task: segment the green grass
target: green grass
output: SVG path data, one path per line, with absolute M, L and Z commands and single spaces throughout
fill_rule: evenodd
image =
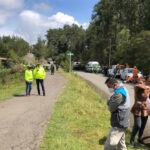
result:
M 0 101 L 3 101 L 11 98 L 20 94 L 25 93 L 25 82 L 17 82 L 19 83 L 15 83 L 5 86 L 3 86 L 3 89 L 1 86 L 0 91 Z
M 62 73 L 67 77 L 67 82 L 64 89 L 58 98 L 53 112 L 45 134 L 41 142 L 40 146 L 40 150 L 103 150 L 105 141 L 110 129 L 110 114 L 108 110 L 106 105 L 106 101 L 101 98 L 98 94 L 94 92 L 90 86 L 76 75 L 70 75 L 66 73 Z M 129 143 L 130 130 L 128 130 L 126 138 Z M 142 150 L 142 148 L 140 147 L 136 149 Z M 130 150 L 132 148 L 127 148 Z

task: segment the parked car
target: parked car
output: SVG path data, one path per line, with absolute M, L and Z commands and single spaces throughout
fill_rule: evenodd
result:
M 89 61 L 85 67 L 85 70 L 88 72 L 93 72 L 94 70 L 94 66 L 97 65 L 99 66 L 99 62 L 95 61 L 90 61 L 90 63 Z
M 122 70 L 123 72 L 124 66 L 125 65 L 119 65 L 121 66 L 121 70 L 117 70 L 116 66 L 117 68 L 117 65 L 111 65 L 113 66 L 109 68 L 107 74 L 109 76 L 111 76 L 120 77 Z
M 126 68 L 122 70 L 124 71 L 121 72 L 121 78 L 122 80 L 126 80 L 126 77 L 133 77 L 133 72 L 132 74 L 133 68 Z M 138 69 L 138 78 L 142 77 L 143 75 Z

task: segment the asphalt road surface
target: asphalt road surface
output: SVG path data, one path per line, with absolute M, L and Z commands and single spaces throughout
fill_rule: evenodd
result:
M 14 98 L 0 103 L 0 150 L 37 150 L 39 149 L 39 145 L 41 138 L 45 131 L 46 126 L 48 122 L 57 97 L 61 91 L 64 86 L 65 82 L 65 78 L 60 75 L 56 74 L 52 76 L 48 74 L 45 80 L 46 94 L 46 96 L 38 96 L 37 93 L 36 87 L 34 87 L 32 91 L 32 95 L 29 97 L 27 97 L 23 95 L 19 95 L 15 97 Z
M 100 94 L 101 95 L 105 98 L 107 99 L 107 98 L 112 95 L 109 92 L 107 86 L 106 88 L 105 82 L 107 78 L 107 76 L 106 78 L 103 74 L 99 74 L 89 73 L 83 72 L 77 71 L 79 72 L 74 72 L 76 73 L 81 77 L 91 84 L 92 84 L 92 87 L 94 84 L 94 89 L 96 86 L 96 92 L 97 90 Z M 130 96 L 130 109 L 134 103 L 134 85 L 130 84 L 124 84 L 128 91 Z M 149 118 L 145 129 L 144 136 L 150 136 L 150 116 Z M 132 124 L 133 117 L 131 113 L 131 115 L 131 126 Z

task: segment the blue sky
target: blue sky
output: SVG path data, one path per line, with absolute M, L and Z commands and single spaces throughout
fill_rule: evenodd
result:
M 43 38 L 49 28 L 61 28 L 66 24 L 70 25 L 74 23 L 80 26 L 82 25 L 85 29 L 87 28 L 91 19 L 92 11 L 95 4 L 99 2 L 99 0 L 0 0 L 0 35 L 17 35 L 22 37 L 33 45 L 36 41 L 37 37 L 41 36 Z

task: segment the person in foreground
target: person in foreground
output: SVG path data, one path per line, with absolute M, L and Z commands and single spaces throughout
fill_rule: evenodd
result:
M 111 113 L 111 127 L 112 127 L 106 141 L 105 145 L 104 150 L 126 150 L 125 135 L 126 130 L 130 125 L 130 116 L 129 118 L 130 110 L 130 100 L 129 95 L 126 89 L 122 83 L 119 84 L 117 80 L 114 78 L 108 78 L 105 82 L 105 83 L 109 89 L 110 92 L 114 94 L 110 97 L 110 98 L 107 103 L 109 110 Z
M 130 141 L 130 145 L 133 149 L 135 146 L 134 141 L 135 139 L 135 135 L 136 137 L 137 132 L 139 132 L 138 135 L 138 143 L 142 146 L 144 146 L 144 144 L 142 140 L 142 136 L 144 131 L 144 129 L 146 125 L 148 117 L 148 105 L 149 91 L 149 87 L 145 85 L 145 80 L 144 82 L 141 78 L 141 80 L 139 80 L 137 86 L 136 84 L 134 88 L 135 94 L 135 101 L 133 106 L 131 110 L 131 111 L 133 114 L 134 120 L 134 124 L 131 135 Z
M 38 94 L 39 96 L 40 94 L 40 89 L 39 85 L 41 84 L 42 89 L 43 93 L 43 96 L 45 96 L 45 92 L 44 81 L 46 74 L 44 68 L 39 64 L 36 65 L 38 66 L 34 69 L 33 73 L 35 77 L 36 81 L 37 88 Z
M 32 66 L 28 66 L 25 72 L 25 76 L 26 88 L 26 96 L 30 96 L 31 91 L 32 87 L 33 77 L 33 73 L 31 67 Z

